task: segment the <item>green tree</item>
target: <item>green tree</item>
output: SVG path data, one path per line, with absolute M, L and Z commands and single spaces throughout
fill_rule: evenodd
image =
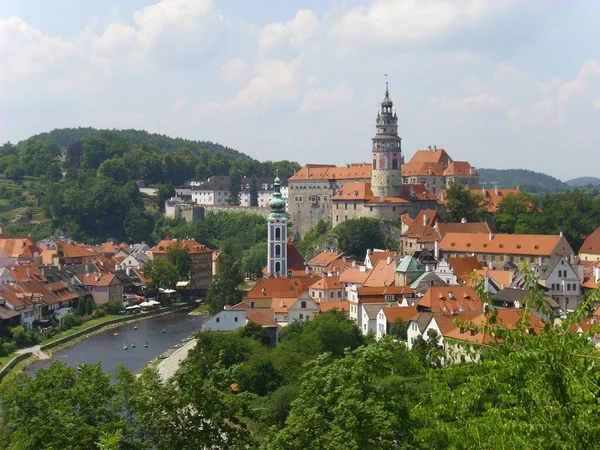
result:
M 224 305 L 234 305 L 240 302 L 243 294 L 240 287 L 244 280 L 242 273 L 240 261 L 233 261 L 226 253 L 222 253 L 219 257 L 219 267 L 217 275 L 213 280 L 208 290 L 205 301 L 209 306 L 211 314 L 215 314 L 223 309 Z
M 61 155 L 61 148 L 53 141 L 41 141 L 31 137 L 24 142 L 21 151 L 21 162 L 27 174 L 38 176 L 45 174 L 48 167 L 59 162 Z
M 242 263 L 245 274 L 246 273 L 252 278 L 258 278 L 262 276 L 262 272 L 267 262 L 267 242 L 260 242 L 255 244 L 243 253 Z
M 189 249 L 181 244 L 181 241 L 179 241 L 167 248 L 167 256 L 169 261 L 174 264 L 178 271 L 179 275 L 179 280 L 189 280 L 190 276 L 191 264 L 191 258 Z
M 487 204 L 481 195 L 472 193 L 469 189 L 465 188 L 461 183 L 451 182 L 445 194 L 447 201 L 446 209 L 442 214 L 442 218 L 447 222 L 460 222 L 463 218 L 470 222 L 484 222 L 487 214 Z
M 408 329 L 407 325 L 401 318 L 397 318 L 390 327 L 390 334 L 398 339 L 405 341 L 407 340 L 407 333 Z
M 258 182 L 257 184 L 256 176 L 252 175 L 250 182 L 249 197 L 250 195 L 250 206 L 257 207 L 258 207 L 259 203 Z
M 85 168 L 90 168 L 97 169 L 102 163 L 110 157 L 109 142 L 107 139 L 95 136 L 88 136 L 83 142 L 83 155 L 81 159 L 81 166 Z
M 343 252 L 348 256 L 358 259 L 363 258 L 368 249 L 380 248 L 384 248 L 385 244 L 385 238 L 380 227 L 380 223 L 377 219 L 367 218 L 358 218 L 344 221 L 333 229 L 333 233 L 337 237 L 339 250 Z
M 517 195 L 509 195 L 503 198 L 499 204 L 498 209 L 494 217 L 494 223 L 496 231 L 500 233 L 514 233 L 517 222 L 521 216 L 534 213 L 530 199 L 524 193 L 520 193 Z
M 239 205 L 241 196 L 241 182 L 242 178 L 239 172 L 233 170 L 230 175 L 229 188 L 229 205 Z
M 164 213 L 165 207 L 165 201 L 176 195 L 175 189 L 172 184 L 168 183 L 158 183 L 153 186 L 158 189 L 157 198 L 158 205 L 160 210 Z
M 122 183 L 126 182 L 131 179 L 130 174 L 122 158 L 116 157 L 104 160 L 98 167 L 98 174 L 112 179 L 118 182 Z
M 177 267 L 171 262 L 167 260 L 153 260 L 145 263 L 143 270 L 144 276 L 152 279 L 151 285 L 152 285 L 154 289 L 167 288 L 174 288 L 180 277 Z
M 154 217 L 142 209 L 143 208 L 132 207 L 127 214 L 123 222 L 123 229 L 125 238 L 129 242 L 147 242 L 151 241 L 151 237 L 154 226 Z
M 385 397 L 389 393 L 378 390 L 375 379 L 390 374 L 393 344 L 387 339 L 370 346 L 347 352 L 343 358 L 335 360 L 328 354 L 318 356 L 314 362 L 309 363 L 303 376 L 298 398 L 292 402 L 292 407 L 283 429 L 274 433 L 264 443 L 263 448 L 270 450 L 317 449 L 321 450 L 348 449 L 382 449 L 401 448 L 403 442 L 398 442 L 393 425 L 394 419 L 392 412 L 386 408 Z

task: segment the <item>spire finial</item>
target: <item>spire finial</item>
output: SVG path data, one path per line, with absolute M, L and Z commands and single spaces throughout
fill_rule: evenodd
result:
M 386 82 L 386 91 L 385 93 L 386 97 L 389 97 L 388 84 L 388 76 L 389 75 L 385 74 L 384 75 Z

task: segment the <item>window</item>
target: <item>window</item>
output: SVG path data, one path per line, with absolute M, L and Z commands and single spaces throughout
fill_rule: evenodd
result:
M 220 318 L 217 317 L 216 320 L 217 324 L 218 323 L 220 322 Z
M 255 306 L 255 302 L 253 301 L 251 301 L 251 308 L 254 308 Z
M 307 307 L 306 301 L 302 301 L 301 304 L 301 308 L 304 309 Z
M 278 257 L 281 255 L 281 247 L 280 245 L 276 245 L 275 248 L 275 256 Z
M 277 273 L 281 272 L 281 264 L 280 262 L 276 262 L 275 265 L 275 272 Z
M 299 314 L 299 319 L 302 320 L 304 319 L 304 315 L 303 314 Z
M 357 209 L 357 205 L 355 202 L 353 205 L 353 209 L 356 210 Z
M 276 229 L 275 227 L 275 239 L 280 240 L 281 238 L 281 230 L 278 226 Z
M 234 322 L 238 322 L 238 317 L 234 317 Z

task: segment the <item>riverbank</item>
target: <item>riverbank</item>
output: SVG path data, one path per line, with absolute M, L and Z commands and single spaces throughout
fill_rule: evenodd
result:
M 184 304 L 178 304 L 152 311 L 133 315 L 112 317 L 99 323 L 94 323 L 82 329 L 76 330 L 67 330 L 65 335 L 59 335 L 54 337 L 47 341 L 43 342 L 38 346 L 19 350 L 20 354 L 16 356 L 3 367 L 0 370 L 0 379 L 7 375 L 13 368 L 18 367 L 19 370 L 23 370 L 28 365 L 41 359 L 52 356 L 56 352 L 62 350 L 78 343 L 92 336 L 113 328 L 119 327 L 126 323 L 134 323 L 171 314 L 180 311 L 193 308 L 194 305 Z M 39 349 L 42 353 L 42 358 L 35 357 Z
M 163 381 L 166 381 L 170 378 L 176 373 L 180 366 L 181 362 L 187 358 L 189 352 L 195 347 L 197 343 L 197 339 L 193 339 L 188 342 L 182 347 L 178 349 L 167 357 L 166 359 L 160 361 L 156 368 Z

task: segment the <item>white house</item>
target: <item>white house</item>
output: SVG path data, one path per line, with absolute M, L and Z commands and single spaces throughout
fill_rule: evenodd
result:
M 245 326 L 247 322 L 247 313 L 245 309 L 224 309 L 213 316 L 201 325 L 201 331 L 208 331 L 225 332 L 234 330 Z
M 283 326 L 298 320 L 309 320 L 319 313 L 320 309 L 318 304 L 313 300 L 307 292 L 306 292 L 296 298 L 273 298 L 271 307 L 274 311 L 274 316 L 275 320 L 278 324 Z
M 121 269 L 142 269 L 143 267 L 150 259 L 145 253 L 130 253 L 119 265 Z
M 390 333 L 390 327 L 395 321 L 399 319 L 408 324 L 418 313 L 416 306 L 392 306 L 390 307 L 383 307 L 378 310 L 376 321 L 376 330 L 375 334 L 377 340 Z
M 4 267 L 0 268 L 0 286 L 5 286 L 14 284 L 15 281 L 11 274 L 9 267 Z
M 376 335 L 377 327 L 377 319 L 379 311 L 383 308 L 389 307 L 389 303 L 371 303 L 363 304 L 359 304 L 359 309 L 361 318 L 360 323 L 361 330 L 365 335 L 372 331 Z
M 581 282 L 577 272 L 569 262 L 568 257 L 557 255 L 553 255 L 548 264 L 539 266 L 535 269 L 539 276 L 539 283 L 548 289 L 547 294 L 557 301 L 563 311 L 573 311 L 578 308 L 581 297 Z
M 364 283 L 368 278 L 370 271 L 364 266 L 353 266 L 342 272 L 339 279 L 345 290 L 345 297 L 349 302 L 349 318 L 359 325 L 359 318 L 358 303 L 359 305 L 358 289 L 363 286 Z

